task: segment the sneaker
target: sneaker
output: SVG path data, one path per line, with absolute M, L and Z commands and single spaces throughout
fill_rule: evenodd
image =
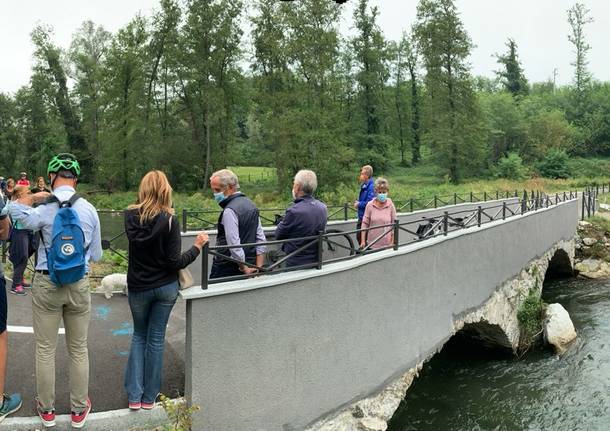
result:
M 152 403 L 142 402 L 141 404 L 141 408 L 145 410 L 151 410 L 155 407 L 155 403 L 153 401 Z
M 42 422 L 45 427 L 54 427 L 56 424 L 56 417 L 54 409 L 48 410 L 43 410 L 42 406 L 37 399 L 37 412 Z
M 0 408 L 0 422 L 7 416 L 19 410 L 22 404 L 22 400 L 20 394 L 15 393 L 10 396 L 6 394 L 3 395 L 3 402 Z
M 27 283 L 25 279 L 23 279 L 21 284 L 24 288 L 28 289 L 32 287 L 30 283 Z
M 138 410 L 142 407 L 142 403 L 140 402 L 129 402 L 128 405 L 130 410 Z
M 19 296 L 23 296 L 27 295 L 27 293 L 21 284 L 11 288 L 11 293 L 15 294 Z
M 84 410 L 80 412 L 76 412 L 72 411 L 71 416 L 71 424 L 73 428 L 81 428 L 85 425 L 88 415 L 91 410 L 91 402 L 89 398 L 87 400 L 87 406 Z

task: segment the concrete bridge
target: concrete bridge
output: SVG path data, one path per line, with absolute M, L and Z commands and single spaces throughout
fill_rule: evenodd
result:
M 185 389 L 188 400 L 202 408 L 194 417 L 194 430 L 269 430 L 336 429 L 332 419 L 360 402 L 385 396 L 388 387 L 395 387 L 436 352 L 459 330 L 468 331 L 482 340 L 514 349 L 520 335 L 515 311 L 529 290 L 541 291 L 546 272 L 570 273 L 574 250 L 573 245 L 581 203 L 578 193 L 523 202 L 517 198 L 474 204 L 465 204 L 399 215 L 400 235 L 395 248 L 322 265 L 322 269 L 309 269 L 211 285 L 204 291 L 199 285 L 182 292 L 187 301 Z M 412 233 L 425 217 L 441 220 L 434 237 L 421 241 Z M 354 230 L 355 221 L 330 223 L 329 228 L 347 231 Z M 195 234 L 185 233 L 183 243 L 188 248 Z M 200 261 L 193 266 L 196 277 L 201 281 Z M 394 398 L 405 396 L 406 383 Z M 327 249 L 328 260 L 337 256 Z M 393 410 L 378 415 L 392 416 Z

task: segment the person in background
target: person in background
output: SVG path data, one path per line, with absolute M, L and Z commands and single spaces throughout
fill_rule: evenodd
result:
M 388 198 L 389 186 L 388 181 L 383 178 L 378 178 L 375 182 L 375 186 L 376 198 L 369 202 L 365 209 L 362 224 L 362 229 L 371 229 L 363 233 L 360 244 L 361 248 L 365 248 L 367 244 L 371 244 L 370 249 L 379 249 L 393 245 L 393 226 L 374 228 L 377 226 L 391 225 L 396 219 L 396 210 L 392 200 Z
M 46 192 L 50 193 L 50 189 L 46 186 L 46 183 L 43 176 L 39 176 L 36 183 L 36 187 L 32 188 L 31 191 L 34 194 L 42 192 Z
M 3 197 L 7 186 L 6 181 L 6 179 L 2 176 L 0 176 L 0 193 L 2 193 Z
M 19 410 L 22 404 L 22 400 L 20 394 L 16 393 L 9 396 L 4 393 L 5 387 L 8 347 L 7 318 L 8 308 L 6 290 L 6 280 L 4 276 L 2 262 L 0 259 L 0 422 L 7 416 Z M 7 202 L 3 197 L 2 192 L 0 192 L 0 248 L 2 242 L 8 238 L 10 227 L 10 222 L 7 213 L 7 209 L 5 206 Z
M 30 240 L 32 236 L 32 231 L 28 230 L 23 227 L 22 223 L 16 220 L 13 225 L 13 229 L 11 234 L 9 250 L 9 259 L 13 266 L 13 275 L 11 293 L 21 296 L 26 295 L 25 288 L 31 288 L 30 284 L 26 282 L 24 276 L 29 257 L 33 254 L 35 250 L 30 250 Z M 12 200 L 19 200 L 30 194 L 29 187 L 17 185 L 12 196 Z
M 200 233 L 190 249 L 181 254 L 181 239 L 180 226 L 172 207 L 172 189 L 165 174 L 160 171 L 151 171 L 142 178 L 139 189 L 137 203 L 129 207 L 125 214 L 125 229 L 129 243 L 128 282 L 128 300 L 134 323 L 134 330 L 125 375 L 124 385 L 128 396 L 128 405 L 131 410 L 152 409 L 160 390 L 162 373 L 165 336 L 168 320 L 179 293 L 178 270 L 185 268 L 195 260 L 208 240 L 207 233 Z
M 210 179 L 210 183 L 214 198 L 222 209 L 218 221 L 218 232 L 216 242 L 216 246 L 229 245 L 252 244 L 256 242 L 265 242 L 266 239 L 259 216 L 259 211 L 252 201 L 239 191 L 239 183 L 238 178 L 231 170 L 224 169 L 213 173 Z M 255 273 L 258 270 L 245 264 L 255 265 L 259 267 L 263 266 L 265 249 L 263 246 L 223 249 L 217 252 L 235 260 L 230 260 L 214 255 L 209 279 Z
M 30 182 L 27 178 L 27 173 L 25 172 L 21 172 L 20 174 L 20 178 L 17 182 L 16 185 L 19 186 L 24 186 L 28 188 L 30 187 Z
M 371 165 L 366 165 L 361 168 L 359 179 L 361 184 L 358 200 L 354 202 L 354 207 L 358 213 L 358 219 L 356 227 L 357 231 L 361 229 L 365 209 L 368 203 L 375 198 L 375 193 L 373 175 L 373 169 Z M 363 237 L 362 232 L 358 232 L 357 237 L 358 243 L 361 243 Z
M 6 181 L 6 188 L 4 192 L 5 196 L 8 200 L 10 200 L 14 191 L 15 185 L 15 181 L 13 177 L 8 177 Z
M 294 204 L 288 208 L 284 217 L 277 227 L 275 233 L 275 239 L 279 240 L 314 236 L 325 231 L 328 218 L 327 207 L 313 196 L 317 186 L 317 176 L 312 170 L 300 170 L 294 177 L 292 192 Z M 291 267 L 318 263 L 318 247 L 316 243 L 286 260 L 286 266 Z M 282 246 L 282 250 L 287 254 L 292 253 L 312 240 L 286 242 Z

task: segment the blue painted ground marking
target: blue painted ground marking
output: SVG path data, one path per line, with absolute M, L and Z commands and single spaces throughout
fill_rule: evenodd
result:
M 133 333 L 133 327 L 132 327 L 130 322 L 123 322 L 121 325 L 121 329 L 117 329 L 112 331 L 112 335 L 119 336 L 132 335 Z
M 99 318 L 103 320 L 107 320 L 108 316 L 110 312 L 110 307 L 108 306 L 97 306 L 96 309 L 96 316 Z

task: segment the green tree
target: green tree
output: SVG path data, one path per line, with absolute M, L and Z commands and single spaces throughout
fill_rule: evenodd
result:
M 448 170 L 450 179 L 453 183 L 459 182 L 465 170 L 475 173 L 481 169 L 486 157 L 484 126 L 482 118 L 472 86 L 467 59 L 472 48 L 472 43 L 461 21 L 453 0 L 421 0 L 417 8 L 417 20 L 414 31 L 426 70 L 427 116 L 427 131 L 425 135 L 426 140 L 434 150 L 440 164 Z
M 495 72 L 502 81 L 503 87 L 515 97 L 519 97 L 526 96 L 529 92 L 529 87 L 517 55 L 517 46 L 515 41 L 509 38 L 506 44 L 508 50 L 505 54 L 501 55 L 496 54 L 497 62 L 503 66 L 503 69 Z
M 368 8 L 369 0 L 359 0 L 354 13 L 354 23 L 357 33 L 352 41 L 355 63 L 357 68 L 356 79 L 358 86 L 362 124 L 359 128 L 361 132 L 359 150 L 360 163 L 372 163 L 377 168 L 383 168 L 389 164 L 389 149 L 387 141 L 382 134 L 384 113 L 383 102 L 383 92 L 388 76 L 386 45 L 384 37 L 377 23 L 378 11 L 377 7 Z
M 52 28 L 47 26 L 39 25 L 30 34 L 35 47 L 34 56 L 36 61 L 35 70 L 45 77 L 51 83 L 50 90 L 56 106 L 62 118 L 66 132 L 68 149 L 78 157 L 83 167 L 83 176 L 86 180 L 91 173 L 91 155 L 87 147 L 82 131 L 80 119 L 72 104 L 67 83 L 67 76 L 61 59 L 62 51 L 52 41 Z
M 574 80 L 574 84 L 576 92 L 580 96 L 584 95 L 590 85 L 591 77 L 587 67 L 588 63 L 587 54 L 592 47 L 586 42 L 585 27 L 586 25 L 593 22 L 593 18 L 590 15 L 590 10 L 582 3 L 576 3 L 573 7 L 568 10 L 568 22 L 572 32 L 568 35 L 568 39 L 574 46 L 576 58 L 571 64 L 575 67 Z
M 69 57 L 73 70 L 73 76 L 75 80 L 74 93 L 78 101 L 80 115 L 82 119 L 82 132 L 95 166 L 99 166 L 101 150 L 99 135 L 102 121 L 101 116 L 104 109 L 102 98 L 102 85 L 104 70 L 105 55 L 111 40 L 111 34 L 101 26 L 97 26 L 91 21 L 85 21 L 74 35 L 69 52 Z

